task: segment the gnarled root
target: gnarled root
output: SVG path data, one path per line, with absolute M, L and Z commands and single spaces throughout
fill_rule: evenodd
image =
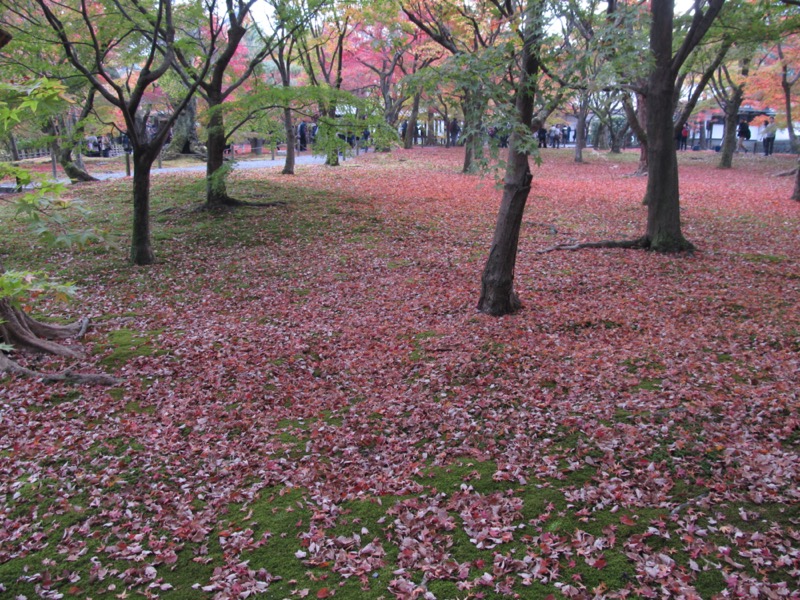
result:
M 634 249 L 646 249 L 650 247 L 650 243 L 645 237 L 629 240 L 623 240 L 619 241 L 613 240 L 566 244 L 558 244 L 536 252 L 541 254 L 559 250 L 577 250 L 589 248 L 611 248 Z
M 83 319 L 72 324 L 60 326 L 42 323 L 32 318 L 24 312 L 12 306 L 7 299 L 0 301 L 0 340 L 21 349 L 41 353 L 76 358 L 81 356 L 80 352 L 51 340 L 55 339 L 78 338 L 83 336 L 88 326 L 88 319 Z M 23 367 L 0 352 L 0 373 L 16 374 L 40 379 L 50 382 L 59 381 L 100 385 L 115 385 L 122 380 L 105 375 L 77 373 L 70 368 L 58 373 L 42 373 Z
M 115 385 L 122 382 L 122 380 L 103 374 L 95 374 L 77 373 L 69 368 L 59 373 L 44 373 L 25 368 L 9 358 L 0 352 L 0 373 L 5 373 L 21 375 L 42 380 L 46 382 L 62 382 L 95 385 Z

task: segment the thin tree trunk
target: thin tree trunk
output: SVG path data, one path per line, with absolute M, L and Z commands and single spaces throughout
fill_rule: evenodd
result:
M 799 157 L 795 174 L 795 182 L 793 194 L 790 199 L 800 202 L 800 159 Z
M 784 57 L 782 43 L 778 43 L 777 48 L 782 63 L 781 78 L 781 85 L 784 95 L 785 113 L 790 144 L 792 152 L 798 152 L 798 143 L 797 136 L 794 130 L 792 92 L 792 88 L 800 76 L 795 69 L 792 69 L 793 74 L 790 78 L 790 68 Z
M 577 118 L 575 137 L 575 156 L 574 161 L 577 163 L 583 163 L 583 156 L 582 152 L 586 145 L 586 121 L 588 113 L 588 97 L 582 96 L 580 101 Z
M 296 154 L 294 140 L 294 127 L 291 108 L 283 108 L 283 116 L 284 128 L 287 141 L 286 148 L 286 157 L 282 174 L 293 175 L 295 171 Z
M 410 149 L 413 147 L 417 132 L 418 124 L 419 109 L 421 97 L 421 93 L 416 93 L 413 98 L 412 109 L 409 117 L 405 135 L 403 142 L 404 142 L 404 149 Z
M 340 166 L 339 157 L 339 151 L 332 147 L 327 153 L 326 162 L 325 164 L 328 166 Z M 327 112 L 327 116 L 332 124 L 336 124 L 336 107 L 332 106 Z
M 463 169 L 463 173 L 474 173 L 478 167 L 477 161 L 482 157 L 483 152 L 483 139 L 481 131 L 483 119 L 481 101 L 481 97 L 470 91 L 466 91 L 463 104 L 464 118 L 464 126 L 462 132 L 464 139 L 465 155 Z
M 479 311 L 496 316 L 514 313 L 521 307 L 521 302 L 514 289 L 514 275 L 521 224 L 532 181 L 528 153 L 523 147 L 523 140 L 518 132 L 518 128 L 514 128 L 510 141 L 508 164 L 505 177 L 504 189 L 491 249 L 483 272 L 480 297 L 477 307 Z M 536 0 L 528 0 L 527 30 L 522 52 L 522 71 L 517 91 L 516 106 L 519 121 L 527 132 L 531 130 L 537 76 L 539 71 L 538 48 L 541 38 L 540 23 L 542 4 Z

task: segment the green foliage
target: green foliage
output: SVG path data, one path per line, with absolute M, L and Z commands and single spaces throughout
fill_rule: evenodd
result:
M 78 231 L 71 227 L 67 216 L 69 208 L 80 209 L 77 203 L 65 199 L 60 196 L 62 185 L 42 179 L 37 181 L 26 169 L 0 162 L 0 180 L 12 178 L 21 189 L 26 188 L 30 190 L 15 199 L 16 214 L 28 222 L 32 233 L 50 244 L 65 246 L 76 244 L 82 245 L 102 238 L 91 229 Z M 3 97 L 0 101 L 0 134 L 6 134 L 9 129 L 32 113 L 39 111 L 51 110 L 62 103 L 63 86 L 57 82 L 39 80 L 23 86 L 0 83 L 0 91 Z M 57 283 L 40 272 L 26 271 L 4 271 L 0 276 L 0 300 L 6 300 L 17 306 L 26 304 L 42 294 L 53 294 L 60 299 L 65 299 L 74 293 L 74 287 L 70 284 Z M 10 345 L 0 343 L 0 351 L 10 351 Z
M 30 115 L 46 110 L 51 110 L 63 104 L 62 95 L 66 88 L 59 82 L 43 79 L 39 79 L 23 85 L 0 82 L 0 136 L 5 136 L 12 128 Z

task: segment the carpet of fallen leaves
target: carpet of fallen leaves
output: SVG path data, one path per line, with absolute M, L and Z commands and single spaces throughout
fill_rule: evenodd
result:
M 174 213 L 158 222 L 157 232 L 182 223 L 181 232 L 157 238 L 158 265 L 134 269 L 115 256 L 101 270 L 77 254 L 58 253 L 53 261 L 73 262 L 82 302 L 67 310 L 91 312 L 97 326 L 81 344 L 100 348 L 78 366 L 102 371 L 103 343 L 116 328 L 149 333 L 155 351 L 132 356 L 114 373 L 126 379 L 118 388 L 74 388 L 15 378 L 0 382 L 0 562 L 23 567 L 0 578 L 0 591 L 25 583 L 40 597 L 83 597 L 89 584 L 113 597 L 134 591 L 148 597 L 171 597 L 174 568 L 209 567 L 184 597 L 330 597 L 347 581 L 361 581 L 363 598 L 455 598 L 435 593 L 437 581 L 450 582 L 460 598 L 544 597 L 527 590 L 574 598 L 704 597 L 698 583 L 714 573 L 714 598 L 800 598 L 800 310 L 800 204 L 789 201 L 791 178 L 773 178 L 776 165 L 754 159 L 726 172 L 686 160 L 681 169 L 683 233 L 698 247 L 694 255 L 668 256 L 629 250 L 539 251 L 559 243 L 635 237 L 645 228 L 644 179 L 628 177 L 633 165 L 590 152 L 587 164 L 575 165 L 567 153 L 548 155 L 536 175 L 523 226 L 515 283 L 525 307 L 518 315 L 497 319 L 475 312 L 480 277 L 501 195 L 491 179 L 459 174 L 461 150 L 426 149 L 363 155 L 336 168 L 309 165 L 290 178 L 271 170 L 235 173 L 234 189 L 313 189 L 330 197 L 247 214 L 248 235 L 237 242 L 190 233 L 192 221 L 222 219 Z M 309 577 L 297 583 L 251 558 L 277 542 L 264 527 L 232 526 L 233 513 L 287 492 L 298 495 L 296 510 L 304 512 L 290 537 L 296 551 L 281 560 L 300 564 Z M 344 507 L 363 500 L 383 506 L 377 531 L 348 521 Z M 457 488 L 437 489 L 430 473 L 470 464 Z M 623 557 L 624 576 L 613 585 L 602 581 L 612 554 Z M 523 500 L 539 492 L 554 500 L 534 509 Z M 465 539 L 482 558 L 463 559 Z M 270 595 L 279 580 L 291 593 Z M 587 570 L 598 574 L 591 585 L 579 574 Z M 39 360 L 40 368 L 57 368 L 59 361 Z M 494 465 L 483 480 L 478 467 Z

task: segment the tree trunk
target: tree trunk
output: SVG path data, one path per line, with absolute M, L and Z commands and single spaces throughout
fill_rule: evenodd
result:
M 290 108 L 283 108 L 283 116 L 284 128 L 287 141 L 286 148 L 286 157 L 282 174 L 293 175 L 295 171 L 296 154 L 294 140 L 294 127 L 293 123 L 292 112 Z
M 621 126 L 616 130 L 613 125 L 610 128 L 611 147 L 610 149 L 611 153 L 618 154 L 622 153 L 623 142 L 628 134 L 629 128 L 626 124 Z
M 505 177 L 503 196 L 497 219 L 492 245 L 482 276 L 481 292 L 477 308 L 482 312 L 496 316 L 514 313 L 522 306 L 520 300 L 514 289 L 514 275 L 521 224 L 532 181 L 528 153 L 525 149 L 517 127 L 513 129 L 510 141 L 508 164 Z M 522 71 L 517 89 L 516 106 L 519 122 L 530 132 L 533 119 L 533 108 L 536 89 L 536 79 L 540 67 L 538 59 L 538 45 L 542 42 L 539 26 L 543 4 L 534 0 L 528 0 L 527 28 L 522 53 Z
M 224 155 L 226 144 L 224 117 L 221 103 L 212 105 L 209 102 L 209 121 L 207 130 L 206 201 L 204 208 L 208 210 L 215 210 L 224 209 L 237 203 L 227 195 L 226 174 Z
M 421 93 L 416 93 L 413 98 L 412 109 L 408 121 L 405 136 L 403 141 L 404 145 L 404 149 L 410 149 L 413 147 L 417 132 L 420 100 L 421 98 Z
M 51 152 L 71 182 L 84 182 L 97 181 L 97 179 L 90 175 L 82 166 L 73 161 L 73 151 L 81 142 L 84 129 L 82 125 L 84 116 L 79 121 L 80 125 L 73 129 L 62 114 L 57 125 L 52 119 L 45 128 L 46 133 L 52 137 L 50 144 Z M 93 94 L 87 101 L 87 105 L 93 105 Z M 83 113 L 88 114 L 85 108 Z
M 708 150 L 708 143 L 706 123 L 704 122 L 699 125 L 699 140 L 698 144 L 700 149 L 704 150 Z
M 788 65 L 784 62 L 782 66 L 782 71 L 781 86 L 784 93 L 785 111 L 789 139 L 792 152 L 797 152 L 799 147 L 797 137 L 794 130 L 792 92 L 793 83 L 797 82 L 797 76 L 795 70 L 794 79 L 790 81 Z M 778 48 L 782 55 L 782 50 L 779 43 Z
M 97 179 L 89 174 L 86 170 L 81 168 L 73 161 L 72 154 L 73 148 L 69 146 L 60 146 L 57 140 L 54 139 L 51 143 L 51 150 L 57 158 L 59 164 L 72 182 L 82 182 L 97 181 Z
M 150 231 L 150 197 L 151 169 L 160 148 L 146 144 L 134 148 L 133 157 L 134 168 L 133 175 L 133 226 L 131 252 L 131 261 L 136 265 L 148 265 L 155 262 L 155 256 L 151 246 Z
M 79 357 L 81 353 L 62 345 L 49 340 L 53 339 L 65 339 L 77 335 L 84 325 L 80 322 L 65 326 L 54 326 L 38 322 L 29 316 L 23 311 L 11 305 L 7 297 L 0 300 L 0 340 L 21 349 L 25 349 L 40 353 L 45 353 L 68 357 Z
M 462 173 L 474 173 L 478 167 L 478 161 L 482 156 L 483 145 L 482 130 L 483 115 L 482 111 L 481 98 L 473 92 L 467 90 L 463 104 L 464 118 L 464 126 L 462 132 L 464 139 L 465 155 Z
M 795 181 L 793 193 L 790 199 L 800 202 L 800 159 L 799 157 L 795 174 Z
M 675 76 L 671 69 L 672 57 L 673 1 L 653 0 L 651 6 L 652 16 L 650 46 L 655 59 L 655 65 L 648 81 L 647 112 L 648 179 L 646 198 L 648 203 L 647 229 L 645 237 L 651 249 L 662 252 L 675 252 L 693 249 L 692 245 L 684 238 L 681 231 L 678 170 L 673 121 Z
M 732 168 L 732 163 L 733 155 L 737 147 L 737 131 L 739 119 L 739 112 L 744 96 L 744 85 L 733 86 L 730 91 L 730 96 L 724 104 L 723 108 L 725 116 L 725 121 L 724 134 L 721 152 L 720 162 L 717 168 Z M 743 76 L 748 73 L 743 69 Z
M 607 134 L 607 128 L 604 123 L 600 122 L 597 129 L 593 146 L 597 150 L 608 150 L 609 148 Z
M 181 155 L 189 154 L 193 154 L 201 156 L 205 156 L 205 151 L 199 141 L 196 128 L 197 114 L 197 103 L 194 97 L 187 105 L 178 117 L 172 129 L 172 136 L 171 141 L 167 144 L 163 150 L 162 155 L 165 160 L 173 160 L 177 158 Z
M 575 156 L 574 161 L 577 163 L 583 163 L 583 156 L 582 152 L 586 145 L 586 121 L 588 113 L 588 98 L 585 96 L 581 96 L 578 112 L 577 119 L 575 137 Z
M 334 148 L 332 143 L 331 145 L 331 149 L 327 152 L 326 163 L 324 163 L 328 166 L 340 166 L 339 157 L 339 152 Z M 327 116 L 330 120 L 330 123 L 335 124 L 336 122 L 336 107 L 332 106 L 327 112 Z

